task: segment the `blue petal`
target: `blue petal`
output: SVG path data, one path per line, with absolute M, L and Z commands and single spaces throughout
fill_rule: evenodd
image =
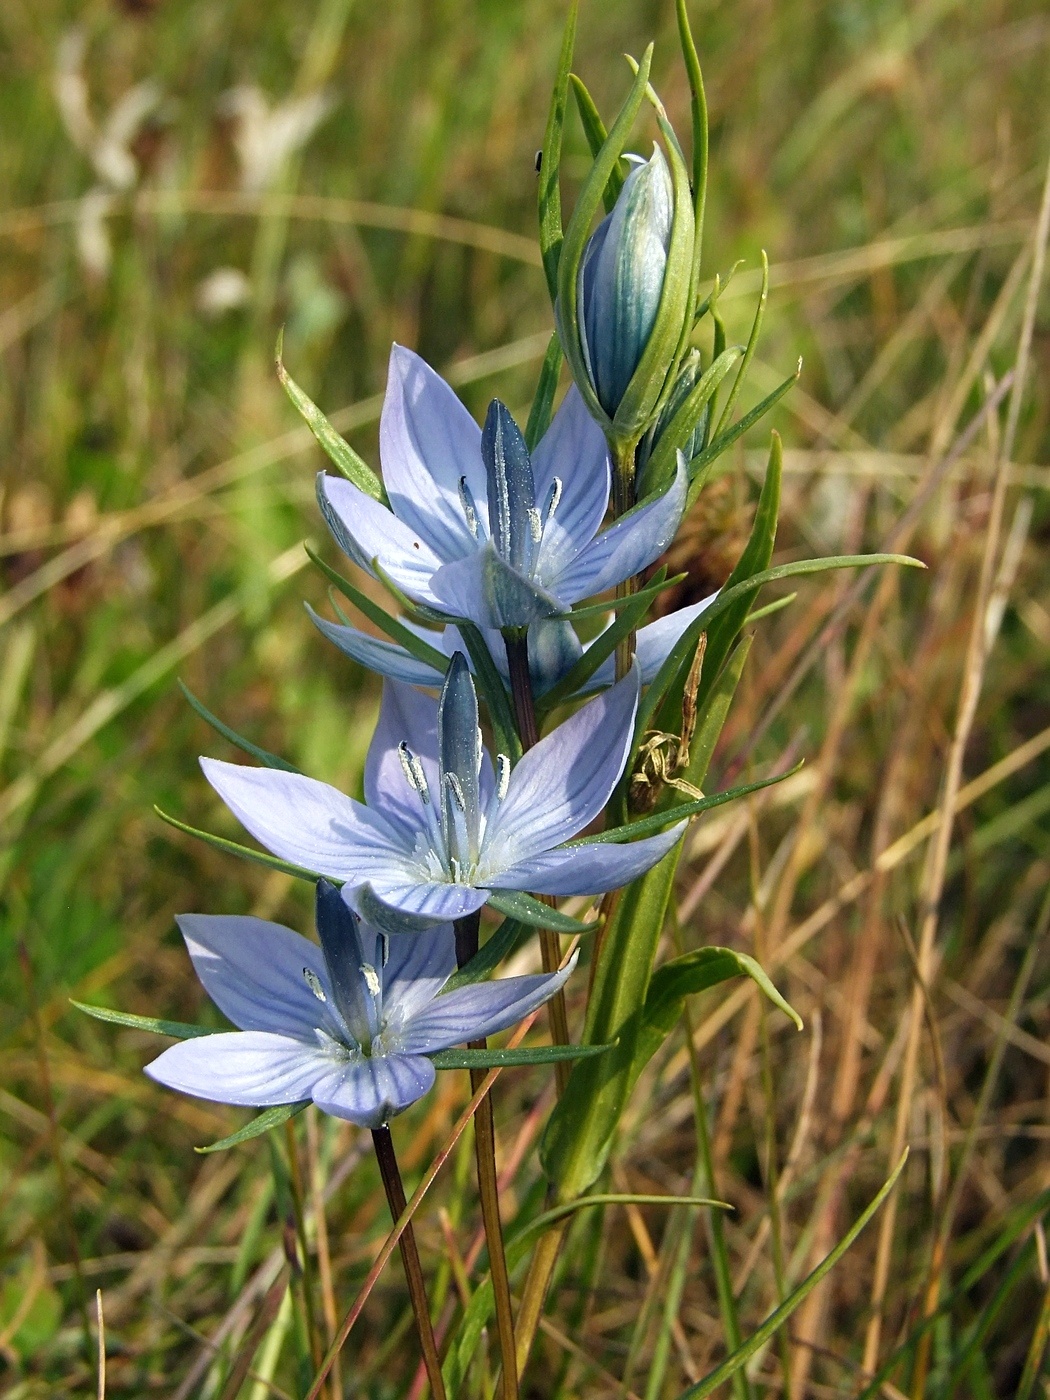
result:
M 309 988 L 303 970 L 308 968 L 326 993 L 330 990 L 324 959 L 319 948 L 301 935 L 280 925 L 249 916 L 177 915 L 177 921 L 199 979 L 211 999 L 239 1029 L 268 1031 L 314 1043 L 314 1029 L 325 1021 L 322 1007 Z
M 388 1024 L 398 1027 L 410 1020 L 437 995 L 456 967 L 455 938 L 452 924 L 438 924 L 418 934 L 391 935 L 387 962 L 382 971 L 384 994 L 384 1015 Z
M 578 955 L 574 954 L 565 969 L 553 974 L 510 977 L 458 988 L 438 997 L 403 1029 L 398 1037 L 399 1047 L 407 1052 L 428 1054 L 502 1031 L 519 1022 L 553 996 L 563 985 L 575 967 Z
M 500 630 L 509 627 L 524 627 L 540 619 L 568 611 L 568 606 L 528 578 L 512 569 L 498 554 L 490 541 L 470 556 L 442 566 L 430 579 L 429 587 L 438 607 L 449 615 L 475 622 L 480 627 Z
M 486 499 L 486 477 L 481 457 L 480 429 L 448 384 L 415 353 L 395 344 L 391 350 L 387 388 L 380 426 L 380 450 L 384 482 L 394 511 L 445 561 L 475 549 L 476 543 L 468 528 L 458 486 L 463 476 L 484 523 Z
M 534 623 L 528 630 L 528 655 L 530 675 L 535 695 L 541 696 L 560 680 L 582 655 L 583 648 L 573 627 L 567 619 L 548 619 Z
M 382 817 L 326 784 L 302 775 L 203 758 L 199 761 L 206 777 L 235 816 L 262 845 L 282 859 L 336 879 L 398 878 L 406 867 L 405 835 Z
M 560 848 L 522 861 L 501 876 L 500 882 L 503 887 L 556 896 L 571 895 L 595 895 L 623 886 L 650 869 L 672 848 L 684 833 L 687 823 L 682 822 L 665 832 L 631 842 L 619 843 L 600 843 Z
M 638 670 L 636 666 L 620 683 L 590 702 L 546 736 L 520 760 L 511 773 L 507 794 L 490 823 L 479 864 L 479 876 L 496 888 L 504 883 L 504 873 L 527 859 L 555 847 L 580 832 L 604 807 L 623 769 L 631 743 L 639 690 Z
M 718 595 L 717 591 L 700 601 L 659 618 L 640 629 L 637 634 L 635 656 L 640 668 L 642 684 L 646 685 L 652 682 L 675 644 L 691 623 L 714 602 Z M 615 675 L 614 657 L 609 657 L 598 669 L 580 693 L 584 694 L 606 688 L 614 683 Z
M 353 909 L 365 920 L 390 934 L 414 934 L 423 932 L 436 924 L 453 921 L 473 913 L 484 905 L 488 897 L 488 891 L 467 885 L 421 880 L 417 882 L 388 883 L 377 887 L 370 882 L 344 887 L 344 897 Z
M 238 1031 L 194 1038 L 174 1044 L 144 1069 L 156 1081 L 186 1094 L 222 1103 L 259 1107 L 296 1102 L 311 1097 L 315 1085 L 330 1071 L 332 1060 L 316 1045 L 311 1047 L 298 1040 L 261 1031 Z
M 360 1058 L 346 1062 L 317 1083 L 313 1091 L 313 1100 L 322 1111 L 369 1129 L 380 1127 L 427 1093 L 433 1085 L 436 1076 L 432 1062 L 422 1056 L 393 1054 Z
M 607 511 L 610 488 L 610 459 L 605 437 L 584 403 L 577 387 L 570 387 L 552 423 L 533 454 L 536 502 L 544 528 L 536 565 L 536 575 L 543 580 L 554 578 L 596 534 Z M 561 482 L 560 498 L 548 519 L 546 508 L 556 490 L 555 477 Z
M 564 602 L 573 603 L 602 592 L 639 572 L 658 557 L 673 541 L 685 507 L 689 478 L 680 454 L 674 482 L 663 495 L 636 506 L 615 521 L 586 546 L 558 577 L 550 581 L 550 587 Z
M 407 848 L 413 849 L 417 832 L 428 830 L 429 823 L 421 797 L 406 778 L 398 748 L 403 742 L 422 767 L 432 805 L 439 801 L 439 780 L 437 758 L 437 705 L 434 699 L 399 681 L 391 680 L 384 684 L 378 721 L 366 757 L 364 776 L 364 795 L 369 808 L 397 827 Z
M 429 591 L 429 578 L 444 560 L 429 547 L 423 536 L 402 522 L 388 509 L 361 491 L 349 481 L 321 473 L 318 478 L 317 492 L 319 505 L 327 525 L 340 548 L 365 571 L 374 574 L 373 560 L 377 562 L 398 588 L 421 602 L 431 604 L 435 601 Z
M 416 686 L 435 686 L 440 683 L 441 673 L 415 657 L 399 645 L 374 637 L 349 626 L 333 623 L 322 617 L 306 604 L 307 613 L 316 627 L 347 656 L 374 673 Z M 428 638 L 430 644 L 440 648 L 440 640 Z

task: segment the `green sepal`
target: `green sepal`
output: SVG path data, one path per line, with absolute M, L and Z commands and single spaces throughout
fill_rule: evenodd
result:
M 612 623 L 596 637 L 564 676 L 536 701 L 537 710 L 545 714 L 573 697 L 615 650 L 621 639 L 637 629 L 655 598 L 666 584 L 662 578 L 659 585 L 636 593 L 623 600 L 624 606 L 619 610 Z
M 677 453 L 695 429 L 705 406 L 715 395 L 720 384 L 742 352 L 740 347 L 732 346 L 727 348 L 709 367 L 697 382 L 677 412 L 660 435 L 643 473 L 639 487 L 640 496 L 665 489 L 673 478 Z
M 461 986 L 473 984 L 487 979 L 501 962 L 505 961 L 532 935 L 534 926 L 512 918 L 506 918 L 480 948 L 478 952 L 461 968 L 454 972 L 443 987 L 442 995 Z
M 299 1102 L 271 1107 L 250 1120 L 246 1125 L 236 1132 L 209 1145 L 193 1148 L 196 1153 L 203 1155 L 232 1148 L 261 1135 L 281 1125 L 302 1111 L 310 1104 L 311 1100 L 307 1099 Z
M 613 1047 L 609 1045 L 551 1045 L 529 1048 L 449 1049 L 432 1053 L 427 1056 L 438 1069 L 486 1069 L 547 1064 L 587 1058 L 605 1053 Z
M 838 1262 L 878 1211 L 893 1189 L 907 1160 L 908 1152 L 906 1148 L 903 1156 L 891 1175 L 869 1205 L 842 1239 L 821 1262 L 748 1339 L 713 1371 L 682 1393 L 677 1400 L 705 1400 L 735 1375 L 776 1333 Z
M 551 337 L 542 363 L 539 377 L 524 434 L 526 445 L 531 454 L 552 422 L 554 400 L 558 385 L 563 355 L 560 340 L 555 332 Z
M 697 498 L 707 476 L 701 478 L 706 468 L 720 456 L 770 410 L 796 383 L 801 372 L 801 359 L 796 371 L 718 438 L 712 440 L 690 463 L 691 480 L 686 509 L 690 508 Z
M 608 135 L 604 123 L 586 86 L 576 74 L 571 73 L 570 81 L 584 133 L 593 158 L 597 157 Z M 607 214 L 612 212 L 625 180 L 622 160 L 618 160 L 613 167 L 603 192 L 603 205 Z
M 181 679 L 177 677 L 177 683 L 189 705 L 202 719 L 232 744 L 256 759 L 268 768 L 295 773 L 300 771 L 292 764 L 257 745 L 239 734 L 210 711 L 189 689 Z
M 727 400 L 718 421 L 711 434 L 713 441 L 718 439 L 730 415 L 742 387 L 756 348 L 760 333 L 768 298 L 769 278 L 768 257 L 764 248 L 761 252 L 762 268 L 762 279 L 760 295 L 744 355 Z
M 435 670 L 435 686 L 439 685 L 450 659 L 442 652 L 429 644 L 371 599 L 346 578 L 320 558 L 308 544 L 305 549 L 309 557 L 336 589 L 388 636 L 417 659 Z
M 598 922 L 584 923 L 560 912 L 533 896 L 522 891 L 508 890 L 498 890 L 490 893 L 487 903 L 492 908 L 510 918 L 533 927 L 569 934 L 591 934 L 597 930 Z
M 71 998 L 69 1003 L 94 1019 L 126 1028 L 140 1030 L 180 1040 L 195 1038 L 217 1033 L 214 1029 L 193 1024 L 148 1017 L 83 1003 Z
M 456 623 L 473 666 L 474 678 L 487 707 L 497 752 L 506 754 L 514 763 L 520 758 L 522 750 L 511 704 L 503 679 L 497 668 L 482 634 L 476 625 L 465 620 L 460 620 Z
M 327 418 L 287 372 L 282 359 L 283 329 L 278 335 L 275 356 L 278 377 L 289 398 L 310 429 L 315 438 L 342 476 L 375 500 L 385 505 L 389 503 L 383 483 L 367 464 L 333 427 Z
M 567 105 L 568 87 L 575 37 L 578 0 L 572 0 L 566 22 L 540 159 L 538 192 L 539 241 L 543 266 L 552 303 L 557 301 L 559 264 L 563 245 L 560 187 L 560 172 L 563 132 Z
M 611 431 L 612 423 L 599 402 L 591 384 L 583 357 L 580 338 L 577 277 L 581 259 L 610 174 L 618 163 L 645 94 L 653 51 L 651 44 L 646 51 L 629 93 L 602 148 L 596 157 L 581 189 L 564 235 L 557 264 L 557 284 L 555 305 L 561 342 L 575 381 L 590 411 L 606 432 Z
M 177 830 L 192 836 L 221 851 L 282 872 L 315 884 L 322 876 L 318 873 L 282 860 L 268 853 L 251 849 L 229 839 L 201 830 L 182 822 L 155 805 L 154 810 L 160 819 Z M 342 885 L 342 881 L 332 879 L 331 884 Z

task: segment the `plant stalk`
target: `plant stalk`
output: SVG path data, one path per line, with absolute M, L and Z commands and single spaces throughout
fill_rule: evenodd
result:
M 494 1124 L 491 1094 L 485 1094 L 474 1113 L 476 1164 L 480 1200 L 489 1256 L 498 1335 L 502 1364 L 502 1400 L 518 1400 L 518 1376 L 512 1304 L 499 1207 L 495 1150 Z M 461 969 L 478 952 L 480 912 L 454 922 L 457 963 Z M 485 1070 L 470 1070 L 472 1091 L 476 1093 L 485 1078 Z M 486 1049 L 485 1037 L 469 1043 L 471 1048 Z
M 538 728 L 528 656 L 528 639 L 527 628 L 504 635 L 515 718 L 523 751 L 528 752 L 538 741 Z M 548 1014 L 552 1040 L 556 1045 L 570 1044 L 564 990 L 559 990 L 548 1003 Z M 551 930 L 539 929 L 539 939 L 543 969 L 547 974 L 559 971 L 561 963 L 561 946 L 558 934 Z M 555 1079 L 559 1098 L 565 1089 L 571 1072 L 571 1062 L 564 1061 L 555 1063 Z M 538 896 L 545 902 L 554 905 L 553 898 Z
M 447 1400 L 429 1309 L 423 1273 L 412 1226 L 410 1222 L 399 1240 L 416 1325 L 433 1400 Z M 393 1222 L 397 1223 L 406 1207 L 406 1199 L 388 1124 L 372 1130 L 373 1142 Z

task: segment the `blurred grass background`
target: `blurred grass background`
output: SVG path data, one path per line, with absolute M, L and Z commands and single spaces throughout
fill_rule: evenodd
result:
M 175 911 L 254 912 L 308 928 L 308 894 L 284 878 L 231 862 L 161 826 L 152 805 L 233 835 L 195 766 L 199 751 L 231 756 L 179 695 L 176 676 L 235 727 L 313 773 L 354 789 L 375 713 L 378 689 L 309 628 L 300 601 L 325 602 L 299 541 L 322 536 L 311 493 L 321 457 L 275 383 L 271 348 L 283 324 L 288 368 L 371 461 L 389 341 L 409 343 L 450 376 L 477 415 L 495 394 L 524 413 L 551 323 L 534 237 L 534 171 L 564 14 L 562 0 L 325 0 L 309 5 L 133 0 L 73 7 L 8 0 L 0 10 L 0 581 L 0 1221 L 0 1386 L 13 1397 L 92 1394 L 94 1289 L 106 1297 L 110 1395 L 299 1395 L 304 1363 L 289 1310 L 264 1310 L 281 1258 L 266 1143 L 203 1159 L 190 1150 L 237 1125 L 237 1113 L 160 1092 L 139 1073 L 153 1046 L 71 1012 L 70 995 L 173 1018 L 212 1017 L 173 931 Z M 769 313 L 744 408 L 805 360 L 800 385 L 774 414 L 789 451 L 779 558 L 883 546 L 934 466 L 1015 359 L 1046 152 L 1050 17 L 1038 0 L 702 0 L 691 7 L 713 118 L 705 274 L 741 265 L 722 302 L 732 338 L 747 336 L 763 246 L 773 264 Z M 808 759 L 807 768 L 761 802 L 698 826 L 684 870 L 678 939 L 757 949 L 808 1022 L 799 1038 L 740 991 L 694 1008 L 695 1062 L 713 1120 L 718 1193 L 738 1208 L 725 1224 L 745 1326 L 752 1327 L 835 1240 L 889 1170 L 932 824 L 953 731 L 991 498 L 997 432 L 985 424 L 918 505 L 906 545 L 930 566 L 926 576 L 806 581 L 793 606 L 761 623 L 716 771 L 722 783 L 747 765 Z M 884 1317 L 876 1355 L 888 1356 L 921 1316 L 935 1240 L 943 1233 L 942 1311 L 921 1374 L 899 1369 L 882 1394 L 1014 1396 L 1048 1282 L 1039 1193 L 1048 1190 L 1050 965 L 1034 940 L 1050 867 L 1049 321 L 1042 297 L 990 626 L 996 636 L 965 761 L 965 786 L 946 878 L 916 1078 L 903 1121 L 914 1150 L 901 1190 L 884 1307 L 877 1309 L 875 1227 L 752 1372 L 759 1389 L 789 1361 L 792 1395 L 857 1395 L 871 1316 Z M 723 1354 L 704 1227 L 684 1211 L 630 1207 L 581 1215 L 529 1394 L 673 1396 Z M 696 1153 L 690 1057 L 675 1037 L 637 1092 L 607 1189 L 689 1193 Z M 382 1197 L 347 1125 L 307 1122 L 303 1148 L 313 1190 L 330 1181 L 326 1314 L 347 1308 L 383 1237 Z M 621 54 L 656 40 L 655 82 L 680 130 L 689 127 L 670 0 L 585 3 L 575 66 L 608 113 L 626 86 Z M 747 533 L 768 425 L 728 458 L 674 547 L 690 597 L 725 579 Z M 405 1297 L 389 1269 L 343 1355 L 345 1395 L 406 1395 L 415 1367 Z M 502 1081 L 498 1106 L 508 1214 L 542 1200 L 532 1146 L 551 1087 L 526 1074 Z M 461 1151 L 419 1222 L 443 1317 L 455 1315 L 448 1231 L 465 1247 L 478 1222 Z M 441 1144 L 466 1091 L 455 1075 L 394 1130 L 411 1178 Z M 263 1342 L 239 1380 L 230 1362 L 245 1334 Z M 582 134 L 573 126 L 566 172 L 587 168 Z M 487 1394 L 482 1357 L 468 1393 Z

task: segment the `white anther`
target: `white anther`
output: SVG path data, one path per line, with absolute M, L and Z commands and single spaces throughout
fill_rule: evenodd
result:
M 370 994 L 374 998 L 379 996 L 381 992 L 381 983 L 376 970 L 371 964 L 365 963 L 360 966 L 360 970 Z
M 421 798 L 424 804 L 428 804 L 430 799 L 429 789 L 420 759 L 411 752 L 406 742 L 402 741 L 398 746 L 398 756 L 405 778 Z
M 544 523 L 549 523 L 559 505 L 563 489 L 563 480 L 559 477 L 555 476 L 548 494 L 544 512 Z
M 309 967 L 304 967 L 302 971 L 307 984 L 313 994 L 317 1000 L 323 1003 L 327 1003 L 327 997 L 316 974 Z
M 465 476 L 460 476 L 458 487 L 461 503 L 468 528 L 475 541 L 479 536 L 479 527 L 476 506 Z
M 511 765 L 508 756 L 501 753 L 496 756 L 496 793 L 498 802 L 504 800 L 508 791 L 511 772 Z
M 385 968 L 389 959 L 390 945 L 389 936 L 384 932 L 380 931 L 379 936 L 379 942 L 381 950 L 381 966 Z
M 542 537 L 543 521 L 542 523 L 539 511 L 534 506 L 527 511 L 530 532 L 533 542 L 538 544 Z
M 454 773 L 446 773 L 444 776 L 444 781 L 454 800 L 460 811 L 465 813 L 466 807 L 465 797 L 461 783 L 458 776 Z

